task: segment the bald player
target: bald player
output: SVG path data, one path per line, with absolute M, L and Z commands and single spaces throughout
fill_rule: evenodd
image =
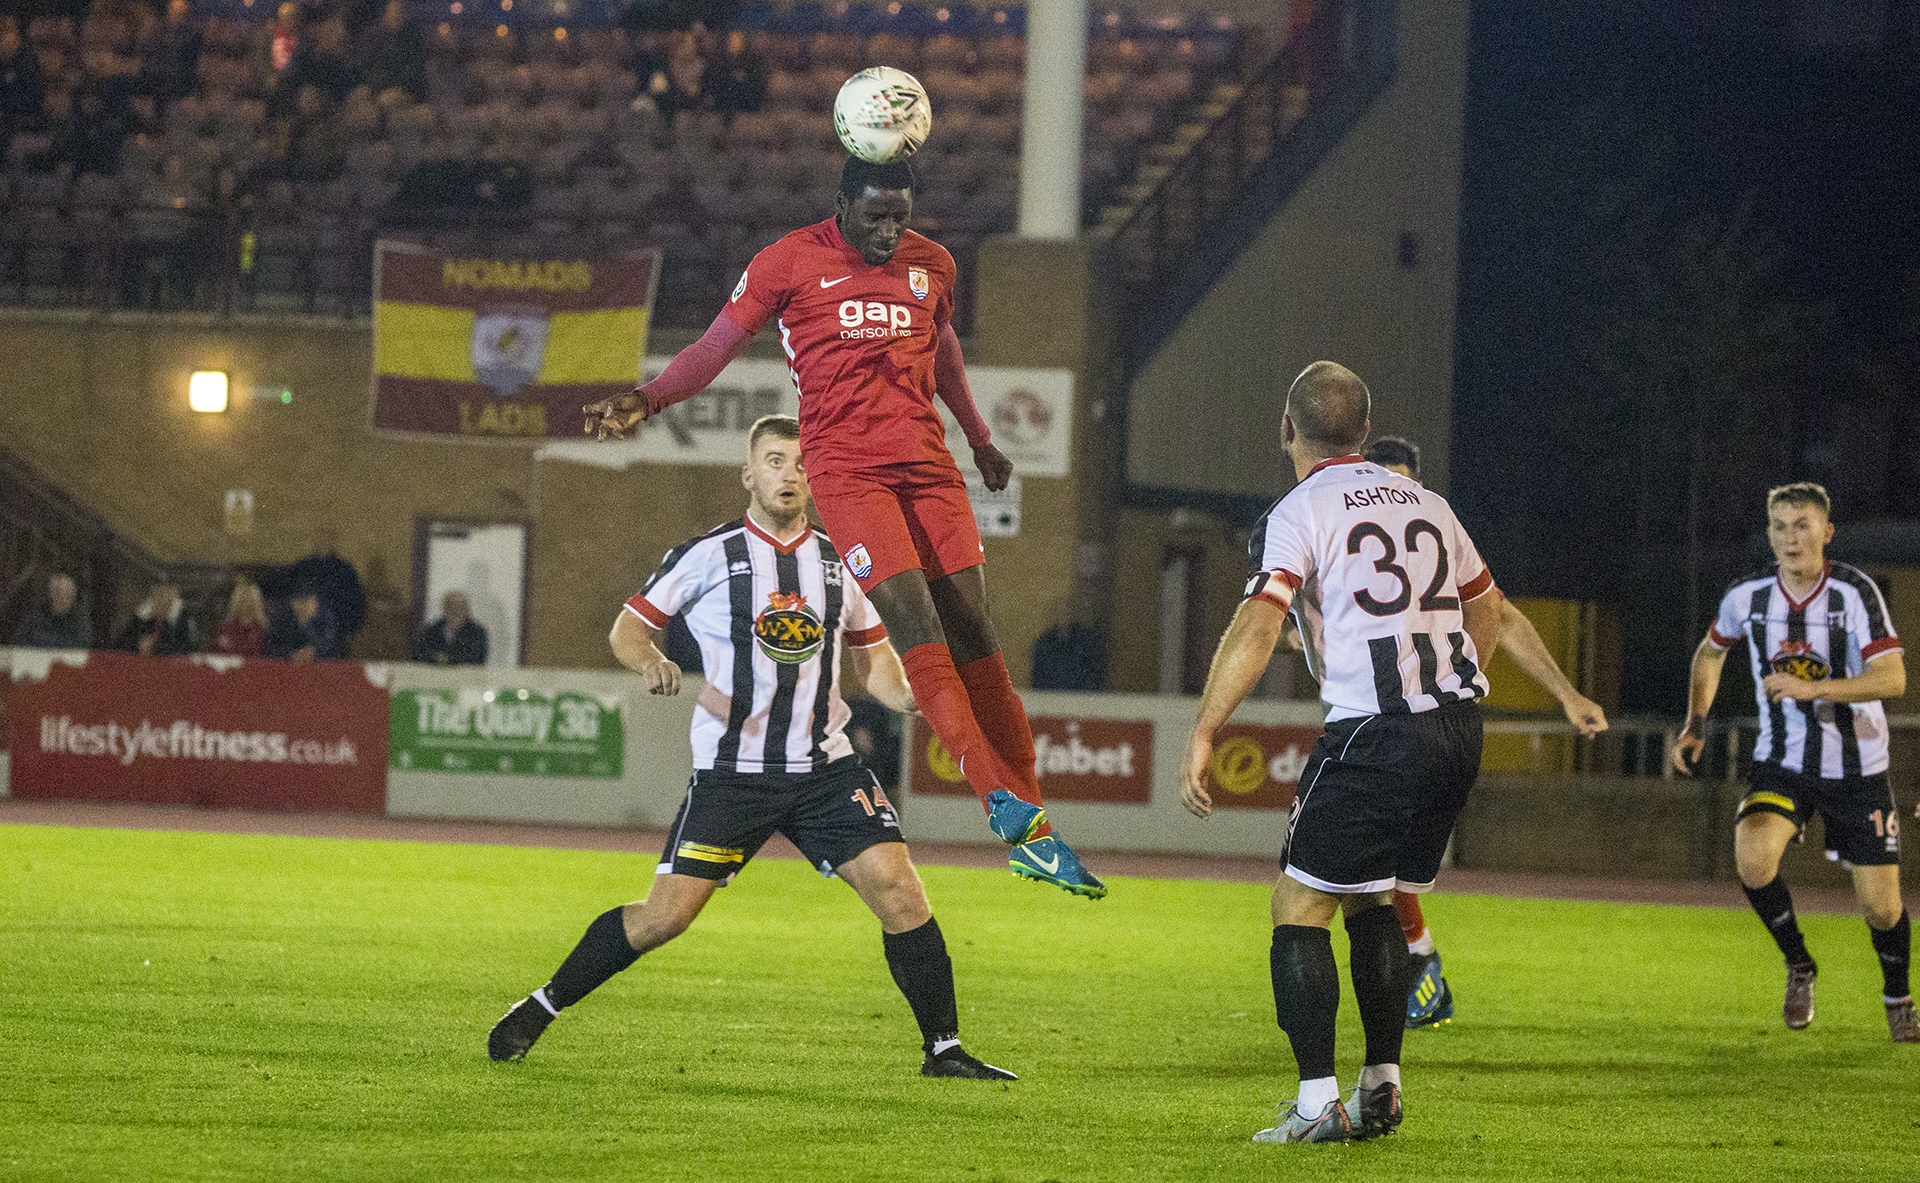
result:
M 1402 1122 L 1400 1061 L 1406 955 L 1391 893 L 1431 890 L 1452 829 L 1478 773 L 1483 734 L 1479 702 L 1489 688 L 1480 661 L 1497 646 L 1501 597 L 1479 553 L 1443 498 L 1361 456 L 1370 425 L 1370 394 L 1357 375 L 1333 362 L 1315 362 L 1296 379 L 1289 391 L 1281 430 L 1299 483 L 1264 515 L 1251 543 L 1256 569 L 1213 660 L 1183 771 L 1182 802 L 1198 818 L 1212 813 L 1207 784 L 1215 735 L 1263 673 L 1290 609 L 1300 610 L 1328 712 L 1290 819 L 1273 899 L 1270 965 L 1277 1017 L 1297 1061 L 1300 1092 L 1273 1127 L 1253 1135 L 1260 1142 L 1340 1142 L 1392 1133 Z M 1352 1097 L 1342 1105 L 1335 1073 L 1335 1017 L 1341 992 L 1328 928 L 1336 912 L 1345 914 L 1352 978 L 1366 1040 L 1365 1058 Z
M 1608 729 L 1603 709 L 1578 691 L 1560 668 L 1531 622 L 1511 601 L 1502 599 L 1499 643 L 1519 667 L 1559 701 L 1570 723 L 1583 738 L 1591 738 Z M 1406 1004 L 1408 1029 L 1436 1026 L 1452 1021 L 1455 1002 L 1417 894 L 1395 891 L 1394 902 L 1408 948 L 1410 986 Z M 1382 436 L 1369 443 L 1362 454 L 1369 460 L 1390 472 L 1420 482 L 1420 447 L 1399 436 Z M 1295 618 L 1289 615 L 1282 638 L 1290 648 L 1305 649 Z

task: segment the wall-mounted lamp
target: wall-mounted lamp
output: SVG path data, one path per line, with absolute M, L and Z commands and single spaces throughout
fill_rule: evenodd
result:
M 217 371 L 197 371 L 192 374 L 189 383 L 188 400 L 190 409 L 196 412 L 219 413 L 226 411 L 228 404 L 228 374 Z

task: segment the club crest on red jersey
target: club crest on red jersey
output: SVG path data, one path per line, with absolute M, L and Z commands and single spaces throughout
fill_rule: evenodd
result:
M 923 299 L 928 295 L 930 288 L 930 280 L 928 271 L 924 268 L 918 267 L 908 267 L 909 289 L 916 299 Z
M 870 555 L 863 544 L 857 544 L 847 552 L 845 557 L 847 565 L 857 579 L 865 579 L 871 574 L 872 566 Z

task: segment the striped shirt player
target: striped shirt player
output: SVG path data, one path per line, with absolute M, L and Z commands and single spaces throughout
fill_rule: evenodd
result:
M 1677 770 L 1687 774 L 1705 746 L 1707 718 L 1731 647 L 1744 642 L 1759 704 L 1750 786 L 1736 813 L 1735 848 L 1737 866 L 1750 903 L 1783 954 L 1788 970 L 1781 1017 L 1791 1030 L 1811 1024 L 1817 967 L 1801 934 L 1779 863 L 1789 842 L 1803 839 L 1807 820 L 1818 813 L 1828 856 L 1849 868 L 1883 972 L 1883 1000 L 1893 1041 L 1920 1043 L 1920 1025 L 1909 990 L 1910 925 L 1899 889 L 1899 821 L 1889 779 L 1888 724 L 1882 701 L 1905 693 L 1902 648 L 1879 587 L 1859 569 L 1825 559 L 1825 547 L 1834 534 L 1828 495 L 1819 485 L 1803 482 L 1772 489 L 1767 499 L 1768 541 L 1777 562 L 1770 568 L 1735 582 L 1722 597 L 1714 622 L 1695 652 L 1690 673 L 1688 719 L 1671 757 Z
M 1812 590 L 1798 600 L 1785 589 L 1776 566 L 1733 583 L 1723 596 L 1707 639 L 1716 648 L 1724 651 L 1745 640 L 1761 709 L 1753 761 L 1802 776 L 1831 779 L 1885 773 L 1889 765 L 1888 728 L 1882 702 L 1805 702 L 1785 699 L 1769 702 L 1759 686 L 1769 673 L 1787 672 L 1812 681 L 1860 675 L 1875 657 L 1902 649 L 1880 590 L 1868 575 L 1845 563 L 1828 563 Z
M 850 715 L 839 688 L 842 646 L 863 649 L 886 643 L 887 631 L 827 537 L 808 526 L 796 540 L 783 544 L 745 516 L 671 550 L 640 592 L 627 601 L 626 609 L 657 629 L 665 629 L 673 616 L 681 614 L 700 648 L 707 683 L 690 727 L 694 767 L 740 773 L 817 771 L 853 753 L 843 729 Z
M 1311 888 L 1334 894 L 1430 890 L 1457 810 L 1477 772 L 1480 727 L 1477 701 L 1489 690 L 1462 606 L 1495 591 L 1493 577 L 1443 497 L 1354 454 L 1322 460 L 1264 516 L 1249 542 L 1254 569 L 1246 597 L 1296 612 L 1327 711 L 1327 730 L 1300 781 L 1300 800 L 1289 835 L 1286 874 Z M 1384 828 L 1369 844 L 1356 844 L 1350 820 L 1328 828 L 1313 824 L 1319 808 L 1344 809 L 1338 788 L 1350 773 L 1373 779 L 1368 747 L 1380 735 L 1382 760 L 1416 735 L 1445 772 L 1421 792 L 1445 788 L 1443 808 L 1420 812 L 1424 827 L 1403 862 Z
M 1431 890 L 1456 818 L 1477 775 L 1483 736 L 1479 700 L 1489 689 L 1478 658 L 1497 642 L 1500 598 L 1489 570 L 1443 497 L 1358 455 L 1369 428 L 1370 393 L 1356 375 L 1333 362 L 1316 362 L 1290 386 L 1282 428 L 1297 484 L 1264 515 L 1250 542 L 1254 569 L 1243 600 L 1215 654 L 1183 773 L 1182 802 L 1195 816 L 1210 816 L 1213 739 L 1265 669 L 1289 611 L 1294 611 L 1328 711 L 1326 726 L 1300 779 L 1273 900 L 1275 925 L 1269 960 L 1279 1025 L 1287 1033 L 1300 1072 L 1300 1094 L 1274 1127 L 1253 1135 L 1258 1142 L 1322 1142 L 1390 1133 L 1401 1121 L 1399 1050 L 1405 1028 L 1406 952 L 1391 892 Z M 1334 1022 L 1340 991 L 1327 927 L 1344 910 L 1368 1056 L 1352 1100 L 1342 1106 L 1334 1073 Z
M 822 873 L 848 882 L 880 920 L 889 971 L 911 1007 L 922 1036 L 924 1076 L 1011 1081 L 1015 1074 L 980 1061 L 961 1048 L 952 968 L 944 938 L 901 839 L 895 813 L 877 781 L 853 752 L 842 730 L 849 713 L 838 692 L 843 646 L 866 689 L 895 710 L 912 710 L 914 701 L 885 631 L 828 539 L 810 527 L 798 420 L 770 415 L 753 424 L 742 479 L 752 498 L 746 515 L 670 551 L 643 591 L 627 602 L 609 636 L 613 652 L 657 694 L 677 694 L 681 671 L 657 649 L 656 639 L 672 616 L 683 615 L 700 646 L 709 681 L 694 710 L 695 770 L 647 899 L 602 913 L 548 983 L 514 1004 L 489 1035 L 489 1056 L 496 1061 L 521 1059 L 561 1011 L 689 926 L 718 887 L 730 881 L 773 833 L 784 833 Z

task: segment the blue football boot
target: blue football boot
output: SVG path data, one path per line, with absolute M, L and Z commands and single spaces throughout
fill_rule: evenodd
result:
M 1442 975 L 1441 959 L 1437 952 L 1426 954 L 1408 998 L 1406 1025 L 1408 1030 L 1445 1024 L 1451 1021 L 1454 1011 L 1454 1000 L 1446 980 Z
M 1009 845 L 1018 846 L 1031 841 L 1045 822 L 1045 808 L 1021 800 L 1008 791 L 1003 789 L 990 792 L 985 799 L 989 825 L 993 832 Z
M 1104 884 L 1084 867 L 1070 847 L 1056 835 L 1050 835 L 1015 846 L 1010 856 L 1010 867 L 1016 875 L 1057 886 L 1071 893 L 1093 899 L 1103 898 L 1109 891 Z

